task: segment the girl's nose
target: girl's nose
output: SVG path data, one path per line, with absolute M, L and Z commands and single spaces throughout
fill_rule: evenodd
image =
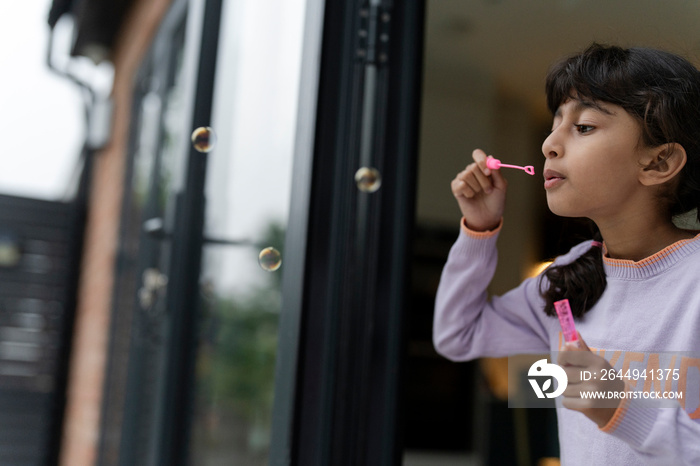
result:
M 557 129 L 555 129 L 546 137 L 542 145 L 542 152 L 546 158 L 554 158 L 562 155 L 562 149 L 561 144 L 559 140 L 560 138 L 558 134 Z

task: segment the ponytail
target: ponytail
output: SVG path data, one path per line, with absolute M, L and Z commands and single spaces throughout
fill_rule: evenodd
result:
M 607 285 L 603 262 L 602 244 L 595 241 L 588 251 L 587 251 L 576 260 L 568 264 L 552 266 L 546 269 L 540 277 L 540 285 L 545 276 L 549 284 L 548 289 L 542 291 L 541 295 L 545 300 L 545 313 L 550 316 L 557 316 L 554 307 L 554 302 L 564 299 L 568 299 L 574 317 L 580 318 L 591 308 L 595 305 L 603 293 Z

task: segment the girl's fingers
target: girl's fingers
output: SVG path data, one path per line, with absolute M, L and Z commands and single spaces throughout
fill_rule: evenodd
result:
M 491 177 L 494 188 L 502 190 L 506 189 L 507 185 L 507 181 L 503 176 L 500 170 L 491 170 Z
M 489 193 L 494 189 L 490 178 L 483 172 L 483 168 L 481 167 L 479 162 L 474 162 L 467 167 L 458 177 L 467 183 L 471 189 L 477 192 L 486 191 L 484 192 Z
M 479 171 L 475 164 L 471 164 L 468 169 L 466 174 L 461 178 L 475 193 L 482 192 L 482 187 L 474 173 Z
M 487 168 L 486 163 L 486 159 L 488 158 L 486 154 L 483 150 L 479 149 L 475 149 L 472 153 L 472 157 L 475 162 L 480 168 L 484 174 L 486 176 L 490 175 L 491 170 Z
M 474 192 L 463 180 L 458 177 L 453 180 L 451 184 L 453 194 L 456 198 L 461 197 L 472 198 L 475 194 Z
M 476 180 L 479 184 L 481 189 L 483 189 L 486 193 L 490 193 L 493 188 L 492 182 L 490 177 L 485 174 L 485 170 L 489 170 L 485 165 L 485 160 L 482 167 L 481 162 L 477 162 L 477 166 L 473 171 L 474 176 Z
M 584 367 L 596 365 L 596 364 L 601 362 L 601 357 L 589 351 L 583 351 L 579 350 L 573 351 L 569 350 L 559 352 L 557 363 L 561 366 L 567 366 Z
M 488 157 L 484 151 L 480 149 L 475 149 L 472 154 L 474 162 L 470 164 L 462 171 L 458 173 L 452 184 L 452 189 L 453 193 L 456 197 L 460 196 L 471 198 L 482 192 L 489 194 L 495 189 L 501 188 L 505 189 L 507 183 L 498 170 L 491 170 L 485 165 Z
M 487 159 L 493 156 L 487 156 L 485 152 L 481 149 L 477 149 L 472 152 L 472 157 L 480 168 L 481 172 L 484 176 L 483 178 L 478 178 L 485 190 L 487 189 L 484 183 L 486 179 L 490 187 L 501 190 L 505 190 L 507 186 L 507 182 L 499 169 L 493 170 L 489 169 L 486 165 Z

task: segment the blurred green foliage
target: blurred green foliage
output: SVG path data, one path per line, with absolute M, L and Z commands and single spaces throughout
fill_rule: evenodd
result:
M 278 335 L 278 326 L 281 303 L 281 274 L 284 268 L 284 254 L 283 247 L 285 231 L 279 224 L 271 224 L 259 245 L 261 248 L 271 246 L 282 253 L 282 267 L 274 272 L 267 272 L 267 283 L 243 296 L 225 296 L 210 295 L 202 301 L 204 322 L 201 328 L 200 347 L 198 366 L 198 384 L 200 400 L 211 409 L 234 413 L 239 420 L 247 425 L 249 443 L 258 444 L 256 448 L 265 448 L 269 440 L 270 425 L 274 393 L 274 374 Z M 250 439 L 257 437 L 257 441 Z

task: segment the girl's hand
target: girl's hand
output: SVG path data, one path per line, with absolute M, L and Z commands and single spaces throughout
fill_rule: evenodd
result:
M 608 392 L 625 392 L 625 385 L 622 380 L 614 377 L 610 379 L 602 375 L 613 367 L 604 358 L 592 353 L 579 334 L 579 341 L 566 343 L 564 351 L 560 351 L 557 363 L 565 370 L 568 378 L 568 384 L 566 389 L 563 393 L 563 406 L 580 412 L 596 423 L 600 427 L 605 426 L 613 416 L 621 401 L 621 398 L 605 399 L 587 399 L 581 397 L 581 392 L 593 393 L 598 392 L 608 394 Z M 589 380 L 582 380 L 582 373 L 586 373 Z
M 474 162 L 466 167 L 466 169 L 459 173 L 451 183 L 451 188 L 469 228 L 476 231 L 482 231 L 491 230 L 497 227 L 503 215 L 507 182 L 498 170 L 491 170 L 486 167 L 486 154 L 481 149 L 475 149 L 472 155 Z

